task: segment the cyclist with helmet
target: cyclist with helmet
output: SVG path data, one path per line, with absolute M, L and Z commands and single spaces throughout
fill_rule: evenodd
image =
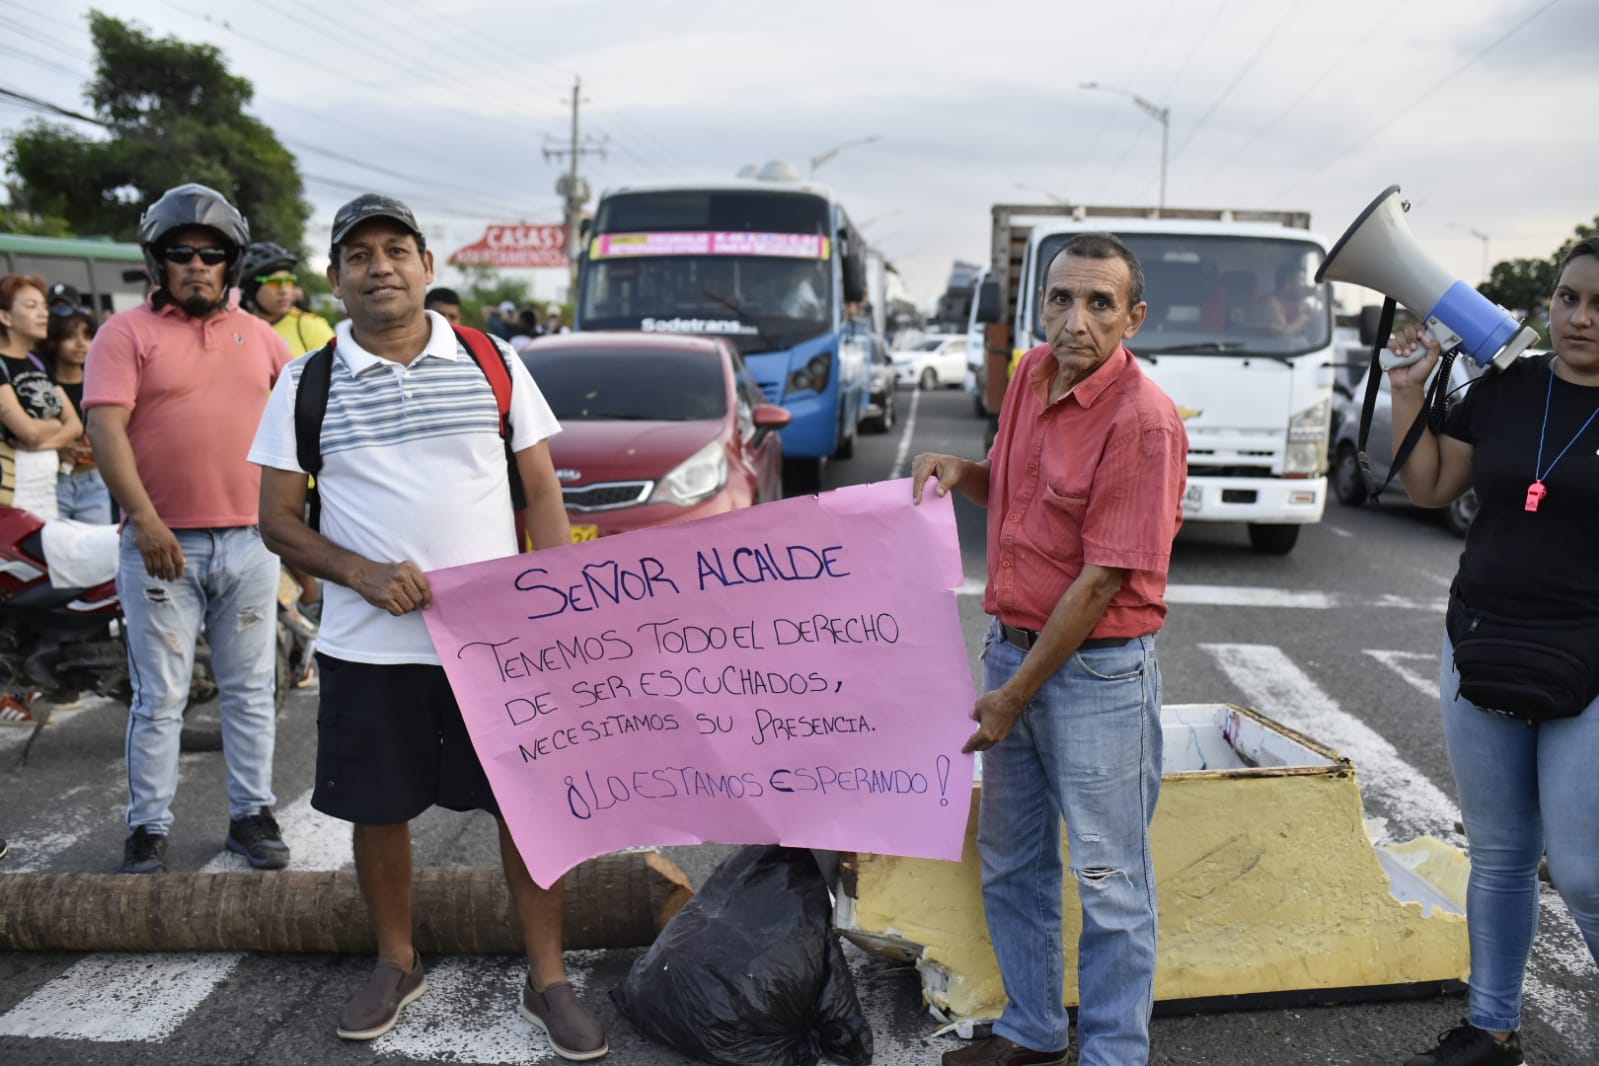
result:
M 291 358 L 287 345 L 264 321 L 230 304 L 229 292 L 238 281 L 249 236 L 247 221 L 221 194 L 200 184 L 185 184 L 166 191 L 140 218 L 139 238 L 154 289 L 147 303 L 112 316 L 95 336 L 88 354 L 83 401 L 96 460 L 127 521 L 121 536 L 118 588 L 126 618 L 133 691 L 126 745 L 130 797 L 122 872 L 163 872 L 178 776 L 179 738 L 197 638 L 205 627 L 220 695 L 230 821 L 225 845 L 257 868 L 282 868 L 290 857 L 273 817 L 275 612 L 279 562 L 264 546 L 256 526 L 260 471 L 246 460 L 251 437 L 279 374 Z
M 297 358 L 326 345 L 334 336 L 333 327 L 322 317 L 295 306 L 294 300 L 298 277 L 294 272 L 299 257 L 275 242 L 258 242 L 248 245 L 243 257 L 240 282 L 242 306 L 270 324 L 288 344 L 292 355 Z

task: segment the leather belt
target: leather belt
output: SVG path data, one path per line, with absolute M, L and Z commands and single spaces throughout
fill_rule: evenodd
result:
M 1011 626 L 1001 622 L 1002 635 L 1006 642 L 1022 650 L 1029 650 L 1036 642 L 1039 635 L 1037 631 Z M 1106 637 L 1083 640 L 1079 646 L 1079 650 L 1108 648 L 1122 646 L 1139 638 L 1133 637 Z

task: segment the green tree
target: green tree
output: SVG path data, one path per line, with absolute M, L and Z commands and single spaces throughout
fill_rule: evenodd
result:
M 1480 289 L 1483 295 L 1507 309 L 1532 312 L 1543 309 L 1552 294 L 1558 278 L 1559 263 L 1576 243 L 1599 232 L 1599 216 L 1590 224 L 1577 224 L 1572 235 L 1547 259 L 1521 259 L 1505 260 L 1495 264 L 1488 280 Z
M 106 137 L 88 137 L 69 127 L 38 120 L 12 136 L 5 161 L 16 178 L 15 207 L 36 218 L 62 218 L 75 233 L 135 240 L 141 211 L 167 189 L 191 180 L 221 191 L 250 220 L 252 237 L 301 248 L 309 211 L 295 159 L 264 123 L 242 111 L 254 96 L 250 81 L 229 73 L 220 51 L 215 46 L 188 43 L 173 37 L 155 38 L 133 25 L 92 10 L 89 30 L 97 55 L 95 74 L 84 93 Z

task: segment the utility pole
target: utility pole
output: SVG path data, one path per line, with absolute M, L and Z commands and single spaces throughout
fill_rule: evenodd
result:
M 571 98 L 570 139 L 566 147 L 556 147 L 547 142 L 543 149 L 544 159 L 567 157 L 569 170 L 559 178 L 556 184 L 556 192 L 564 201 L 564 221 L 567 229 L 570 270 L 568 297 L 575 299 L 579 255 L 581 251 L 579 234 L 582 208 L 592 194 L 588 182 L 579 176 L 579 161 L 581 156 L 594 155 L 605 158 L 604 138 L 580 137 L 579 115 L 582 101 L 580 77 L 575 77 Z

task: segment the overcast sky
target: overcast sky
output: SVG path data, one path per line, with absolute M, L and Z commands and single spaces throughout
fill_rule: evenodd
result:
M 805 173 L 812 158 L 855 140 L 818 168 L 871 240 L 888 251 L 923 304 L 942 290 L 952 259 L 987 259 L 989 206 L 998 201 L 1154 204 L 1159 186 L 1161 127 L 1125 96 L 1078 87 L 1093 80 L 1170 108 L 1169 206 L 1309 209 L 1314 229 L 1330 240 L 1388 183 L 1402 185 L 1416 234 L 1456 274 L 1479 281 L 1486 243 L 1491 260 L 1547 254 L 1599 209 L 1599 142 L 1591 119 L 1599 91 L 1599 12 L 1594 0 L 981 0 L 812 0 L 802 3 L 749 0 L 280 0 L 224 5 L 193 0 L 145 0 L 98 5 L 157 34 L 213 43 L 255 88 L 254 110 L 298 156 L 316 218 L 307 243 L 320 245 L 333 210 L 360 186 L 402 196 L 452 248 L 478 238 L 486 221 L 559 221 L 558 162 L 541 149 L 569 137 L 571 81 L 583 78 L 582 131 L 605 139 L 605 157 L 584 157 L 580 168 L 596 189 L 649 179 L 727 178 L 744 163 L 786 158 Z M 0 0 L 0 85 L 79 109 L 91 62 L 84 2 Z M 0 130 L 17 129 L 31 114 L 0 97 Z

